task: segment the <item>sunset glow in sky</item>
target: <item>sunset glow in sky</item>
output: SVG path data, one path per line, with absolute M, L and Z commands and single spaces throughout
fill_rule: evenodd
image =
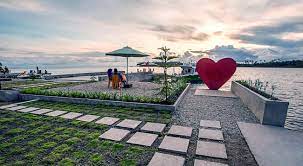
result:
M 148 53 L 158 54 L 157 48 L 166 45 L 178 54 L 182 54 L 188 50 L 208 50 L 220 46 L 232 45 L 236 48 L 254 49 L 267 48 L 275 49 L 288 54 L 292 57 L 303 57 L 303 0 L 252 0 L 248 1 L 238 0 L 219 1 L 197 0 L 99 0 L 23 0 L 0 0 L 0 7 L 0 60 L 15 57 L 36 56 L 40 53 L 44 55 L 53 56 L 60 54 L 69 54 L 91 52 L 107 52 L 127 45 Z

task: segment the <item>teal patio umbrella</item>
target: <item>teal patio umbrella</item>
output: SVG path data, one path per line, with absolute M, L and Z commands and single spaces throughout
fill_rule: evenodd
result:
M 128 58 L 131 57 L 145 57 L 150 56 L 146 54 L 137 50 L 130 48 L 132 47 L 125 46 L 127 47 L 124 47 L 120 49 L 110 52 L 106 53 L 105 55 L 111 56 L 115 56 L 126 57 L 127 63 L 127 69 L 126 73 L 127 81 L 128 83 Z

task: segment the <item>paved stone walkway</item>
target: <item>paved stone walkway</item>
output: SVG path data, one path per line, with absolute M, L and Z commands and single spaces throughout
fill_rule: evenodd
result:
M 4 109 L 12 111 L 16 111 L 26 113 L 30 113 L 38 115 L 57 116 L 67 119 L 72 119 L 100 124 L 108 123 L 110 125 L 110 129 L 100 135 L 99 139 L 105 139 L 115 141 L 122 141 L 131 144 L 137 145 L 158 147 L 160 152 L 155 153 L 149 164 L 151 166 L 163 165 L 168 166 L 183 165 L 186 160 L 186 156 L 190 155 L 191 151 L 188 147 L 193 146 L 196 150 L 195 154 L 198 156 L 206 156 L 214 158 L 222 158 L 226 160 L 227 156 L 224 143 L 217 143 L 206 140 L 196 140 L 197 142 L 193 144 L 190 141 L 194 139 L 192 133 L 193 129 L 189 127 L 177 125 L 172 125 L 165 130 L 168 132 L 163 132 L 167 124 L 144 122 L 130 119 L 120 120 L 116 118 L 108 117 L 100 118 L 99 116 L 91 115 L 86 115 L 81 113 L 61 111 L 48 109 L 42 109 L 33 107 L 29 107 L 17 105 L 12 105 L 8 106 L 2 106 L 0 109 Z M 199 129 L 203 132 L 200 133 L 201 138 L 209 138 L 222 141 L 220 131 L 216 129 L 209 129 L 205 130 Z M 202 127 L 207 127 L 214 124 L 216 128 L 221 128 L 220 122 L 210 121 L 207 123 L 201 121 Z M 210 161 L 204 160 L 196 160 L 197 166 L 204 162 L 207 163 Z M 159 138 L 160 134 L 165 135 L 163 140 Z M 155 143 L 158 139 L 161 145 Z M 213 162 L 209 164 L 215 164 L 218 162 Z M 142 125 L 140 125 L 141 123 L 146 123 Z

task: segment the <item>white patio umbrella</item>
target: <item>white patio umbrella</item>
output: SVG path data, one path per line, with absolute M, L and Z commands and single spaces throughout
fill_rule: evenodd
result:
M 110 56 L 115 56 L 126 57 L 127 61 L 127 72 L 126 70 L 127 81 L 128 83 L 128 58 L 131 57 L 145 57 L 150 56 L 146 54 L 137 50 L 131 48 L 131 47 L 125 46 L 127 47 L 124 47 L 120 49 L 104 54 Z

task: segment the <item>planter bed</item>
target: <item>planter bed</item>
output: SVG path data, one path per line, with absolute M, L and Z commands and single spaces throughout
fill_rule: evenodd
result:
M 35 95 L 31 94 L 20 94 L 20 99 L 24 101 L 25 100 L 29 100 L 38 99 L 42 101 L 62 102 L 68 103 L 83 104 L 90 104 L 95 105 L 100 104 L 104 105 L 117 106 L 127 107 L 134 108 L 151 108 L 157 110 L 162 110 L 173 111 L 177 108 L 187 91 L 189 90 L 190 84 L 188 84 L 176 101 L 173 105 L 157 104 L 149 103 L 129 102 L 122 101 L 106 100 L 82 98 L 63 97 L 55 96 Z
M 0 101 L 3 102 L 8 102 L 17 101 L 19 98 L 19 93 L 18 91 L 10 90 L 0 90 Z
M 285 101 L 277 100 L 272 100 L 268 99 L 257 93 L 244 86 L 239 83 L 232 81 L 231 90 L 235 95 L 239 96 L 242 101 L 256 116 L 260 121 L 262 124 L 269 125 L 284 127 L 285 122 L 289 103 Z

